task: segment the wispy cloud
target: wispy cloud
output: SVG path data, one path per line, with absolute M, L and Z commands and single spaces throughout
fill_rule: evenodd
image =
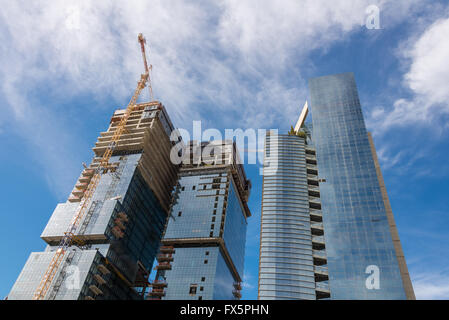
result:
M 175 123 L 181 124 L 194 119 L 213 118 L 221 127 L 278 127 L 296 117 L 306 96 L 306 88 L 302 73 L 303 68 L 310 68 L 310 53 L 317 49 L 325 50 L 361 28 L 367 6 L 374 2 L 369 0 L 327 2 L 323 0 L 283 1 L 281 5 L 270 0 L 244 2 L 231 0 L 197 2 L 164 0 L 146 2 L 135 0 L 123 2 L 97 1 L 65 1 L 56 2 L 40 1 L 15 1 L 3 3 L 0 15 L 0 39 L 4 45 L 0 49 L 0 69 L 1 90 L 8 102 L 5 111 L 0 117 L 10 116 L 15 126 L 25 128 L 29 126 L 29 115 L 47 114 L 46 120 L 41 123 L 42 135 L 28 142 L 42 150 L 41 159 L 52 166 L 62 163 L 73 163 L 70 146 L 85 142 L 78 138 L 78 132 L 69 132 L 62 126 L 51 125 L 58 122 L 69 122 L 74 113 L 74 109 L 68 110 L 67 115 L 59 111 L 61 103 L 87 96 L 94 101 L 86 105 L 72 105 L 78 113 L 88 112 L 93 108 L 104 110 L 126 104 L 143 69 L 136 36 L 140 31 L 146 35 L 151 52 L 150 61 L 153 65 L 154 94 L 167 106 Z M 385 13 L 385 23 L 397 23 L 406 16 L 412 6 L 410 1 L 374 1 Z M 51 153 L 61 145 L 66 146 L 67 152 Z M 17 130 L 24 138 L 30 133 L 25 130 Z M 44 136 L 62 138 L 45 141 Z M 58 187 L 67 182 L 57 182 Z
M 442 299 L 446 300 L 449 299 L 449 277 L 447 273 L 440 272 L 436 271 L 437 272 L 432 272 L 422 273 L 414 275 L 413 282 L 416 298 L 419 299 L 433 300 Z
M 411 93 L 411 97 L 397 98 L 393 103 L 391 108 L 379 107 L 374 108 L 369 115 L 368 121 L 376 134 L 382 134 L 397 126 L 423 125 L 428 126 L 439 120 L 441 116 L 449 115 L 449 90 L 446 89 L 449 82 L 449 65 L 446 60 L 449 55 L 449 43 L 445 40 L 449 30 L 449 6 L 444 15 L 440 13 L 443 17 L 430 24 L 416 39 L 406 41 L 400 45 L 400 57 L 404 63 L 409 65 L 408 70 L 403 76 L 403 84 Z
M 435 245 L 448 243 L 449 239 L 447 232 L 448 221 L 447 220 L 447 209 L 435 210 L 431 208 L 424 211 L 416 213 L 410 212 L 412 222 L 403 228 L 399 229 L 401 232 L 401 239 L 405 246 L 407 262 L 410 274 L 417 299 L 449 299 L 449 283 L 448 250 L 445 246 Z
M 256 279 L 254 279 L 252 275 L 250 273 L 246 272 L 244 274 L 242 286 L 247 289 L 254 289 L 255 287 L 255 285 L 253 283 L 258 280 Z

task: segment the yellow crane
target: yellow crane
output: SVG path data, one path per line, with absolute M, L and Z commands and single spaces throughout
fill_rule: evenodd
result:
M 68 228 L 60 242 L 56 251 L 42 279 L 33 296 L 33 300 L 41 300 L 45 298 L 47 292 L 68 249 L 73 243 L 78 241 L 76 235 L 77 230 L 81 221 L 89 206 L 92 197 L 100 180 L 101 175 L 105 169 L 110 167 L 109 161 L 118 142 L 125 129 L 127 121 L 136 104 L 138 97 L 147 84 L 150 90 L 150 98 L 153 102 L 153 97 L 150 76 L 151 67 L 149 68 L 146 60 L 145 49 L 145 45 L 146 41 L 141 32 L 138 36 L 138 40 L 140 44 L 144 63 L 145 71 L 138 82 L 137 87 L 127 107 L 125 112 L 115 130 L 111 141 L 101 159 L 88 186 L 73 218 Z

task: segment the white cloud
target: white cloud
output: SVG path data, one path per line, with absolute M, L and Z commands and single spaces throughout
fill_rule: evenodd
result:
M 449 299 L 449 278 L 446 274 L 439 272 L 432 273 L 422 273 L 417 275 L 413 277 L 413 284 L 415 295 L 417 299 L 426 300 Z
M 261 93 L 265 95 L 266 102 L 273 102 L 286 91 L 286 98 L 291 99 L 291 91 L 303 95 L 302 90 L 285 87 L 284 72 L 313 49 L 325 47 L 343 38 L 344 34 L 358 28 L 365 15 L 364 10 L 372 2 L 367 0 L 333 2 L 331 6 L 325 1 L 284 1 L 280 4 L 270 1 L 238 2 L 232 0 L 197 4 L 175 1 L 153 1 L 149 3 L 134 0 L 112 4 L 108 1 L 66 1 L 54 3 L 46 1 L 35 1 L 31 4 L 23 1 L 15 1 L 3 6 L 2 15 L 4 26 L 2 37 L 8 45 L 4 50 L 3 59 L 8 59 L 9 64 L 3 74 L 14 88 L 23 80 L 29 86 L 45 84 L 50 87 L 58 88 L 63 96 L 68 92 L 74 94 L 82 92 L 109 94 L 121 101 L 130 95 L 142 69 L 136 38 L 137 32 L 144 32 L 152 48 L 151 59 L 154 65 L 154 83 L 156 95 L 178 112 L 198 113 L 194 105 L 199 101 L 205 100 L 225 109 L 242 107 L 240 101 L 246 104 L 253 101 L 253 97 Z M 14 111 L 19 115 L 25 111 L 18 106 L 14 106 Z M 296 74 L 289 77 L 301 78 L 300 70 L 296 70 Z M 252 81 L 250 85 L 242 85 L 241 80 Z M 283 112 L 276 113 L 279 119 Z
M 380 163 L 383 170 L 387 170 L 392 167 L 393 167 L 400 162 L 400 161 L 403 157 L 403 151 L 398 152 L 394 155 L 387 155 L 388 152 L 386 148 L 383 148 L 377 151 L 377 153 L 378 159 Z
M 437 21 L 428 28 L 415 44 L 409 54 L 412 59 L 412 63 L 409 72 L 405 75 L 405 79 L 408 85 L 415 93 L 426 97 L 429 104 L 440 103 L 445 103 L 445 111 L 449 111 L 449 91 L 447 85 L 449 82 L 449 64 L 447 60 L 449 56 L 449 44 L 446 40 L 449 33 L 449 17 Z
M 254 289 L 255 287 L 256 286 L 252 284 L 254 281 L 253 277 L 250 273 L 246 272 L 244 274 L 242 285 L 243 288 L 248 289 Z
M 139 32 L 144 32 L 151 50 L 150 61 L 153 65 L 154 95 L 166 105 L 175 123 L 180 125 L 194 119 L 214 117 L 222 122 L 216 126 L 239 127 L 268 127 L 291 122 L 297 116 L 306 96 L 306 86 L 300 68 L 309 67 L 308 54 L 318 48 L 324 50 L 353 31 L 361 29 L 360 23 L 364 20 L 366 7 L 376 1 L 362 0 L 349 2 L 342 0 L 330 2 L 324 0 L 288 1 L 276 2 L 267 0 L 238 2 L 233 0 L 191 2 L 164 0 L 147 2 L 135 0 L 115 2 L 105 1 L 42 1 L 13 1 L 2 3 L 0 33 L 1 90 L 8 104 L 0 117 L 10 117 L 20 133 L 30 139 L 30 144 L 40 147 L 44 171 L 51 172 L 58 163 L 76 163 L 70 155 L 79 141 L 78 132 L 62 132 L 64 127 L 51 124 L 70 121 L 69 117 L 87 112 L 94 106 L 106 111 L 127 103 L 143 68 L 136 37 Z M 386 10 L 387 23 L 406 15 L 410 8 L 407 1 L 377 1 L 382 10 Z M 67 116 L 60 109 L 61 104 L 85 95 L 96 98 L 91 104 L 67 106 Z M 29 136 L 32 123 L 31 116 L 38 117 L 44 113 L 48 116 L 39 124 L 45 135 Z M 61 145 L 66 146 L 66 151 L 57 155 L 51 153 Z M 41 103 L 42 94 L 48 97 Z
M 407 41 L 405 47 L 402 52 L 402 58 L 410 62 L 409 68 L 403 79 L 404 85 L 413 93 L 411 98 L 400 98 L 395 101 L 391 109 L 380 107 L 375 108 L 372 110 L 368 120 L 376 133 L 385 133 L 387 130 L 396 125 L 409 125 L 417 123 L 427 125 L 431 124 L 442 115 L 449 115 L 449 92 L 447 84 L 449 83 L 449 65 L 446 60 L 449 56 L 449 44 L 446 39 L 449 32 L 449 16 L 448 18 L 440 19 L 431 24 L 414 42 Z

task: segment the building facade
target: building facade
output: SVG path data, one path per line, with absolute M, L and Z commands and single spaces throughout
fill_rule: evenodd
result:
M 306 299 L 311 300 L 329 298 L 328 275 L 326 264 L 326 249 L 323 236 L 324 232 L 322 222 L 320 195 L 314 147 L 307 140 L 306 134 L 302 137 L 295 134 L 266 134 L 263 179 L 259 273 L 259 299 L 280 299 L 287 300 Z
M 170 152 L 172 145 L 169 137 L 173 127 L 164 107 L 157 102 L 136 105 L 125 126 L 125 132 L 117 143 L 110 160 L 110 167 L 104 171 L 90 201 L 89 206 L 76 232 L 75 242 L 64 255 L 62 263 L 58 265 L 58 269 L 44 298 L 48 300 L 77 299 L 97 300 L 118 299 L 125 300 L 142 299 L 151 269 L 158 251 L 171 200 L 170 193 L 177 180 L 178 167 L 170 162 Z M 94 147 L 95 156 L 90 165 L 83 170 L 67 202 L 58 204 L 41 236 L 47 244 L 45 252 L 32 252 L 7 299 L 31 299 L 40 283 L 60 242 L 72 220 L 97 167 L 98 163 L 110 142 L 118 123 L 123 115 L 125 110 L 117 110 L 112 117 L 108 130 L 101 133 Z
M 297 126 L 290 135 L 268 136 L 266 140 L 263 185 L 259 294 L 259 299 L 317 299 L 321 298 L 340 299 L 415 299 L 404 256 L 371 136 L 367 134 L 353 73 L 346 73 L 310 79 L 309 83 L 311 100 L 312 124 Z M 318 236 L 323 241 L 320 253 L 315 249 L 318 242 L 313 240 Z M 318 219 L 319 226 L 313 227 L 312 219 Z M 302 122 L 307 114 L 307 109 L 302 112 Z M 321 277 L 317 274 L 320 268 L 323 272 Z
M 220 142 L 202 143 L 191 142 L 184 153 L 178 184 L 174 193 L 173 202 L 162 242 L 161 252 L 158 256 L 157 275 L 148 299 L 214 300 L 219 299 L 239 299 L 243 275 L 247 222 L 250 212 L 247 205 L 250 189 L 250 182 L 246 178 L 243 166 L 239 160 L 235 143 L 231 141 L 218 141 Z M 212 146 L 212 150 L 204 151 Z
M 313 128 L 312 137 L 316 148 L 318 168 L 321 176 L 327 182 L 320 184 L 324 228 L 325 232 L 331 297 L 337 299 L 415 299 L 391 210 L 388 206 L 385 188 L 381 189 L 383 183 L 380 170 L 376 171 L 376 157 L 374 147 L 369 138 L 365 125 L 353 73 L 345 73 L 311 79 L 309 82 Z

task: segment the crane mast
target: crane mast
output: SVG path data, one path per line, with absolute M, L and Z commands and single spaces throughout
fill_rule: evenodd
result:
M 152 67 L 151 63 L 148 67 L 147 58 L 146 60 L 145 46 L 146 40 L 141 32 L 138 36 L 138 40 L 141 46 L 141 51 L 144 64 L 145 73 L 148 74 L 148 85 L 150 96 L 150 102 L 154 101 L 152 88 L 151 79 L 150 73 L 152 69 Z
M 138 98 L 141 92 L 148 83 L 150 91 L 150 97 L 152 101 L 153 98 L 149 72 L 152 67 L 148 68 L 145 52 L 145 38 L 139 33 L 138 40 L 141 45 L 142 54 L 145 68 L 145 73 L 141 75 L 134 93 L 127 107 L 125 112 L 115 130 L 111 141 L 94 171 L 94 174 L 75 213 L 67 230 L 64 234 L 52 259 L 42 279 L 33 296 L 33 300 L 41 300 L 45 298 L 47 292 L 51 285 L 52 281 L 56 274 L 59 267 L 63 260 L 65 254 L 71 245 L 79 241 L 76 236 L 77 229 L 88 208 L 99 181 L 103 172 L 108 169 L 110 165 L 109 161 L 119 140 L 124 131 L 128 119 L 136 104 Z

